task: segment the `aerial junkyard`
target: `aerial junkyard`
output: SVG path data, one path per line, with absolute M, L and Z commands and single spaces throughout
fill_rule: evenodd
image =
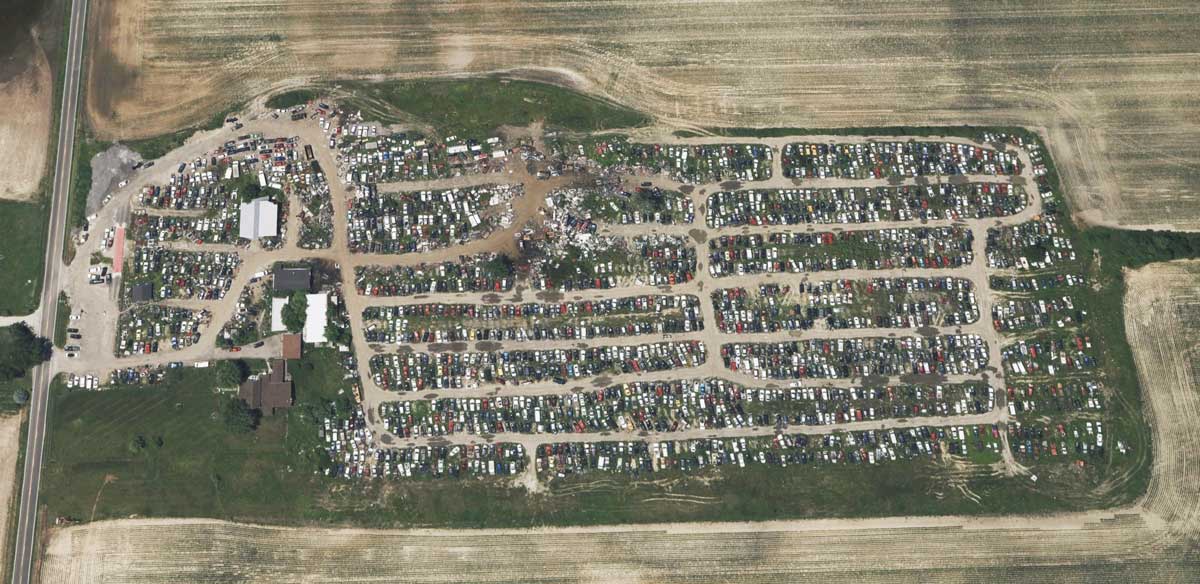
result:
M 2 513 L 13 582 L 731 582 L 1193 582 L 1200 573 L 1200 231 L 1200 169 L 1193 156 L 1200 130 L 1200 3 L 1172 0 L 998 4 L 917 0 L 877 3 L 694 0 L 683 6 L 651 2 L 267 2 L 214 5 L 166 1 L 15 0 L 0 21 L 0 154 L 0 223 L 8 237 L 0 254 L 0 349 L 29 357 L 43 345 L 41 365 L 0 368 L 9 404 L 0 409 L 0 457 Z
M 667 478 L 716 497 L 750 471 L 768 485 L 875 466 L 934 485 L 954 469 L 949 509 L 987 508 L 997 488 L 1044 489 L 1054 493 L 1091 488 L 1134 462 L 1140 444 L 1107 409 L 1114 399 L 1102 366 L 1107 339 L 1093 328 L 1086 264 L 1047 172 L 1040 140 L 1023 131 L 970 131 L 948 138 L 843 136 L 816 143 L 799 136 L 766 139 L 691 137 L 659 142 L 622 134 L 576 134 L 532 128 L 473 137 L 384 127 L 331 99 L 258 113 L 140 168 L 89 226 L 105 235 L 79 245 L 90 271 L 71 284 L 80 338 L 70 348 L 67 388 L 85 391 L 148 387 L 237 359 L 246 370 L 216 391 L 268 420 L 282 416 L 309 429 L 319 452 L 311 467 L 320 480 L 360 482 L 437 478 L 441 489 L 466 489 L 480 481 L 538 492 L 569 492 L 600 474 L 620 476 L 630 490 L 652 477 Z M 307 396 L 312 354 L 330 360 L 336 395 L 314 402 Z

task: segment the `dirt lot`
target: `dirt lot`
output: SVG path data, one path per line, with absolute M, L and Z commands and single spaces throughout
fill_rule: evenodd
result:
M 21 415 L 7 415 L 0 418 L 0 533 L 9 533 L 10 510 L 17 487 L 17 461 L 20 442 Z M 7 562 L 9 550 L 7 546 L 0 546 L 0 561 Z
M 45 53 L 36 43 L 31 42 L 19 50 L 13 60 L 27 63 L 25 67 L 15 67 L 0 77 L 0 111 L 5 112 L 0 118 L 0 159 L 5 161 L 0 165 L 0 198 L 25 201 L 35 194 L 45 170 L 51 120 L 52 80 L 50 64 Z
M 1126 302 L 1127 324 L 1144 386 L 1157 449 L 1151 487 L 1142 503 L 1122 510 L 1041 517 L 952 517 L 793 521 L 746 524 L 679 524 L 531 530 L 454 531 L 450 530 L 375 531 L 351 529 L 298 529 L 255 526 L 207 520 L 125 520 L 95 523 L 56 531 L 49 542 L 43 582 L 211 582 L 237 580 L 260 582 L 345 582 L 369 580 L 467 582 L 552 581 L 585 582 L 792 582 L 814 577 L 846 581 L 1166 581 L 1193 581 L 1200 570 L 1200 499 L 1196 495 L 1200 428 L 1194 422 L 1200 414 L 1200 294 L 1193 284 L 1200 275 L 1200 261 L 1153 265 L 1130 275 Z
M 387 1 L 201 2 L 194 0 L 134 0 L 97 4 L 91 13 L 100 48 L 93 59 L 89 106 L 92 119 L 104 137 L 152 135 L 193 122 L 268 89 L 316 79 L 437 74 L 513 70 L 598 92 L 682 126 L 712 125 L 834 127 L 871 125 L 1018 124 L 1045 128 L 1075 200 L 1092 221 L 1200 229 L 1200 167 L 1192 155 L 1200 137 L 1200 34 L 1200 5 L 1193 2 L 1155 0 L 1098 7 L 1078 1 L 989 6 L 925 0 L 877 5 L 867 14 L 854 4 L 828 2 L 818 5 L 782 1 L 665 3 L 628 0 L 586 6 L 574 1 L 407 4 Z

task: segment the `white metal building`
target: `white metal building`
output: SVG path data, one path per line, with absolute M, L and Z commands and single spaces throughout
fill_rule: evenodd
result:
M 272 298 L 271 313 L 271 332 L 280 332 L 288 330 L 282 320 L 282 313 L 283 307 L 287 304 L 289 299 L 285 297 L 282 298 L 277 297 Z
M 325 333 L 327 322 L 328 297 L 326 293 L 307 294 L 306 316 L 301 340 L 306 343 L 323 343 L 327 341 Z
M 253 240 L 263 237 L 278 237 L 278 206 L 266 197 L 260 197 L 240 206 L 239 234 L 241 238 Z

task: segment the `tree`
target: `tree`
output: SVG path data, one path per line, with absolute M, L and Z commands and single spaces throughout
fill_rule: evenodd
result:
M 326 331 L 325 331 L 327 340 L 334 345 L 350 346 L 352 340 L 350 330 L 348 326 L 343 326 L 332 321 L 327 322 Z
M 146 448 L 147 442 L 144 436 L 140 435 L 135 435 L 127 446 L 131 454 L 135 454 Z
M 18 323 L 7 327 L 0 328 L 0 380 L 8 380 L 24 376 L 28 370 L 50 358 L 52 345 L 48 339 L 38 336 L 24 323 Z
M 12 396 L 15 403 L 19 405 L 23 405 L 28 402 L 30 396 L 29 392 L 19 388 L 14 390 Z
M 327 321 L 325 333 L 327 340 L 334 345 L 339 345 L 350 346 L 351 342 L 351 333 L 348 321 L 343 321 L 338 305 L 330 303 L 327 309 Z
M 235 433 L 247 433 L 255 430 L 261 417 L 261 412 L 250 408 L 243 400 L 230 397 L 222 400 L 221 407 L 221 417 L 228 429 Z
M 220 387 L 238 387 L 247 377 L 249 372 L 246 363 L 239 359 L 218 361 L 215 367 L 215 373 L 217 382 Z
M 247 203 L 260 196 L 262 189 L 256 182 L 250 182 L 240 187 L 240 197 L 242 201 Z
M 305 294 L 301 291 L 295 291 L 282 309 L 281 316 L 283 323 L 289 332 L 296 333 L 300 332 L 304 328 L 307 306 L 307 299 Z
M 495 278 L 510 277 L 513 273 L 513 260 L 506 255 L 499 254 L 494 257 L 486 261 L 483 266 L 483 271 L 491 277 Z

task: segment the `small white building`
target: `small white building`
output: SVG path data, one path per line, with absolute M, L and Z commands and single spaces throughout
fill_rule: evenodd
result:
M 326 334 L 328 297 L 325 293 L 307 294 L 307 301 L 305 322 L 302 334 L 302 340 L 306 343 L 322 343 L 327 342 Z
M 271 304 L 271 333 L 287 331 L 282 319 L 282 312 L 283 308 L 288 302 L 289 298 L 283 297 L 284 298 L 274 297 Z
M 263 237 L 278 237 L 278 206 L 266 197 L 260 197 L 240 206 L 239 234 L 241 238 L 253 240 Z

